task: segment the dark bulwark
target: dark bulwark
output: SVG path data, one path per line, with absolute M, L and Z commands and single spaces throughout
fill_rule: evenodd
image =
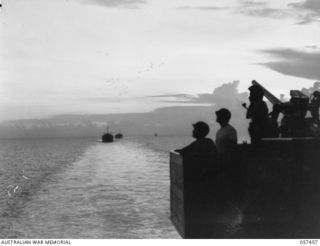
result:
M 183 238 L 320 238 L 320 140 L 309 138 L 284 138 L 282 139 L 265 139 L 258 145 L 239 144 L 234 152 L 226 156 L 214 159 L 206 156 L 195 156 L 184 159 L 176 152 L 170 152 L 170 182 L 171 220 Z

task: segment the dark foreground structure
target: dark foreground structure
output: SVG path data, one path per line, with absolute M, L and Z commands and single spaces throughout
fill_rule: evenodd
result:
M 195 156 L 183 157 L 175 152 L 170 152 L 170 181 L 171 219 L 182 237 L 187 238 L 320 238 L 320 122 L 319 118 L 320 98 L 320 92 L 314 92 L 310 98 L 299 91 L 295 90 L 290 91 L 291 98 L 289 102 L 282 102 L 263 87 L 257 81 L 251 82 L 273 105 L 273 110 L 260 126 L 265 131 L 256 138 L 251 134 L 251 144 L 239 144 L 226 154 L 214 157 L 202 156 Z M 282 113 L 282 118 L 278 127 L 278 115 Z M 307 117 L 308 113 L 312 117 Z
M 259 145 L 239 144 L 235 151 L 227 156 L 214 159 L 203 156 L 195 156 L 184 160 L 177 152 L 170 152 L 170 182 L 171 220 L 183 238 L 320 238 L 320 141 L 312 138 L 263 139 Z

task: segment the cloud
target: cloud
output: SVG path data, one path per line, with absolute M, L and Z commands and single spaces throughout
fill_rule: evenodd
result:
M 245 14 L 246 15 L 258 17 L 271 18 L 280 19 L 289 17 L 290 15 L 286 12 L 285 11 L 273 8 L 260 8 L 262 9 L 256 8 L 251 8 L 247 9 L 242 9 L 238 12 Z
M 186 94 L 161 94 L 163 95 L 159 95 L 147 96 L 150 98 L 157 98 L 161 99 L 160 102 L 171 103 L 190 103 L 194 104 L 201 103 L 198 99 L 198 96 L 194 95 Z
M 240 82 L 238 81 L 234 81 L 229 83 L 225 83 L 218 87 L 214 89 L 213 93 L 203 93 L 195 95 L 185 94 L 174 94 L 156 95 L 150 97 L 163 98 L 170 98 L 170 100 L 162 100 L 162 102 L 179 103 L 199 104 L 212 105 L 216 105 L 221 106 L 226 105 L 230 105 L 230 101 L 239 100 L 245 100 L 247 97 L 246 93 L 239 93 L 237 88 Z
M 318 0 L 305 0 L 304 2 L 300 3 L 292 3 L 288 5 L 299 9 L 303 9 L 316 13 L 319 15 L 320 15 L 320 1 Z
M 78 0 L 82 2 L 82 3 L 91 4 L 95 4 L 107 7 L 111 7 L 116 8 L 114 7 L 127 8 L 138 8 L 139 5 L 147 3 L 146 2 L 146 0 Z
M 302 25 L 309 24 L 315 22 L 317 22 L 318 21 L 316 17 L 314 16 L 316 15 L 310 14 L 306 14 L 303 16 L 301 16 L 299 22 L 296 24 Z
M 250 7 L 253 6 L 265 6 L 267 5 L 267 1 L 260 1 L 240 0 L 241 4 L 244 6 Z
M 206 6 L 181 6 L 176 9 L 185 10 L 202 10 L 211 11 L 228 10 L 232 10 L 236 13 L 251 16 L 257 17 L 279 19 L 290 18 L 298 20 L 297 24 L 302 24 L 300 25 L 308 24 L 316 22 L 320 22 L 320 0 L 305 0 L 301 2 L 296 2 L 290 3 L 281 8 L 271 7 L 272 2 L 270 1 L 240 0 L 238 0 L 239 5 L 235 7 L 228 7 Z
M 305 0 L 304 2 L 298 3 L 292 3 L 288 5 L 300 12 L 302 11 L 306 12 L 299 16 L 300 22 L 299 20 L 298 24 L 307 24 L 320 21 L 320 1 L 318 0 Z
M 85 98 L 80 98 L 79 100 L 84 102 L 88 102 L 103 103 L 118 103 L 130 100 L 128 98 L 116 97 L 87 97 Z
M 167 97 L 184 98 L 186 98 L 195 97 L 189 94 L 161 94 L 163 95 L 159 95 L 147 96 L 150 97 L 158 97 L 162 98 Z
M 306 48 L 314 50 L 320 50 L 320 47 L 319 47 L 315 45 L 309 45 L 305 46 Z
M 197 10 L 212 11 L 216 11 L 230 9 L 226 7 L 207 6 L 179 6 L 181 7 L 177 7 L 177 9 L 182 10 Z
M 278 7 L 271 7 L 271 2 L 262 1 L 258 1 L 238 0 L 239 6 L 235 8 L 235 12 L 241 14 L 249 16 L 268 18 L 278 19 L 291 18 L 299 21 L 296 23 L 302 25 L 319 22 L 320 12 L 320 0 L 306 0 L 302 2 L 296 3 L 290 3 L 280 8 Z
M 183 10 L 194 10 L 213 11 L 226 10 L 230 10 L 238 14 L 256 17 L 271 18 L 276 19 L 280 19 L 292 17 L 297 18 L 296 11 L 292 11 L 288 5 L 287 8 L 278 8 L 270 7 L 269 2 L 265 1 L 242 0 L 238 0 L 238 6 L 230 7 L 205 6 L 181 6 L 176 9 Z
M 246 9 L 265 8 L 269 5 L 268 4 L 266 1 L 254 1 L 242 0 L 237 1 L 239 2 L 239 6 L 236 8 L 242 9 Z
M 260 63 L 260 64 L 280 73 L 287 75 L 309 79 L 313 79 L 317 80 L 320 79 L 320 71 L 319 67 L 320 59 L 320 51 L 318 50 L 310 52 L 311 51 L 303 51 L 291 49 L 271 49 L 265 50 L 263 52 L 271 55 L 277 59 L 281 59 L 277 61 L 273 61 L 265 63 Z
M 167 94 L 150 96 L 148 97 L 164 99 L 166 100 L 161 100 L 161 102 L 172 103 L 181 103 L 186 104 L 184 103 L 193 104 L 212 104 L 213 102 L 211 96 L 212 98 L 212 94 L 209 94 L 206 93 L 202 94 L 193 95 L 187 94 Z
M 286 18 L 291 16 L 293 15 L 287 11 L 289 10 L 269 7 L 268 3 L 264 1 L 255 1 L 239 0 L 240 5 L 236 8 L 236 12 L 242 14 L 250 16 L 258 17 L 271 18 L 279 19 Z

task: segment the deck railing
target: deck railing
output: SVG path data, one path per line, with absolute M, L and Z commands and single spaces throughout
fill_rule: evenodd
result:
M 191 156 L 183 158 L 180 154 L 173 151 L 170 152 L 170 183 L 171 220 L 182 237 L 187 238 L 283 238 L 306 237 L 320 237 L 320 219 L 320 141 L 313 139 L 289 139 L 285 141 L 276 139 L 264 140 L 260 145 L 250 145 L 244 144 L 238 145 L 236 150 L 225 156 Z M 236 222 L 241 231 L 230 231 L 230 227 L 235 227 Z

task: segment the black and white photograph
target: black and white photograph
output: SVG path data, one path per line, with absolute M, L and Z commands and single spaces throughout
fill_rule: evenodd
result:
M 320 230 L 320 0 L 0 0 L 0 244 L 38 244 L 71 245 L 73 240 L 144 239 L 165 243 L 164 239 L 174 239 L 175 244 L 202 238 L 212 244 L 223 239 L 235 244 L 242 239 L 265 241 L 272 239 L 294 240 L 295 245 L 318 245 Z

